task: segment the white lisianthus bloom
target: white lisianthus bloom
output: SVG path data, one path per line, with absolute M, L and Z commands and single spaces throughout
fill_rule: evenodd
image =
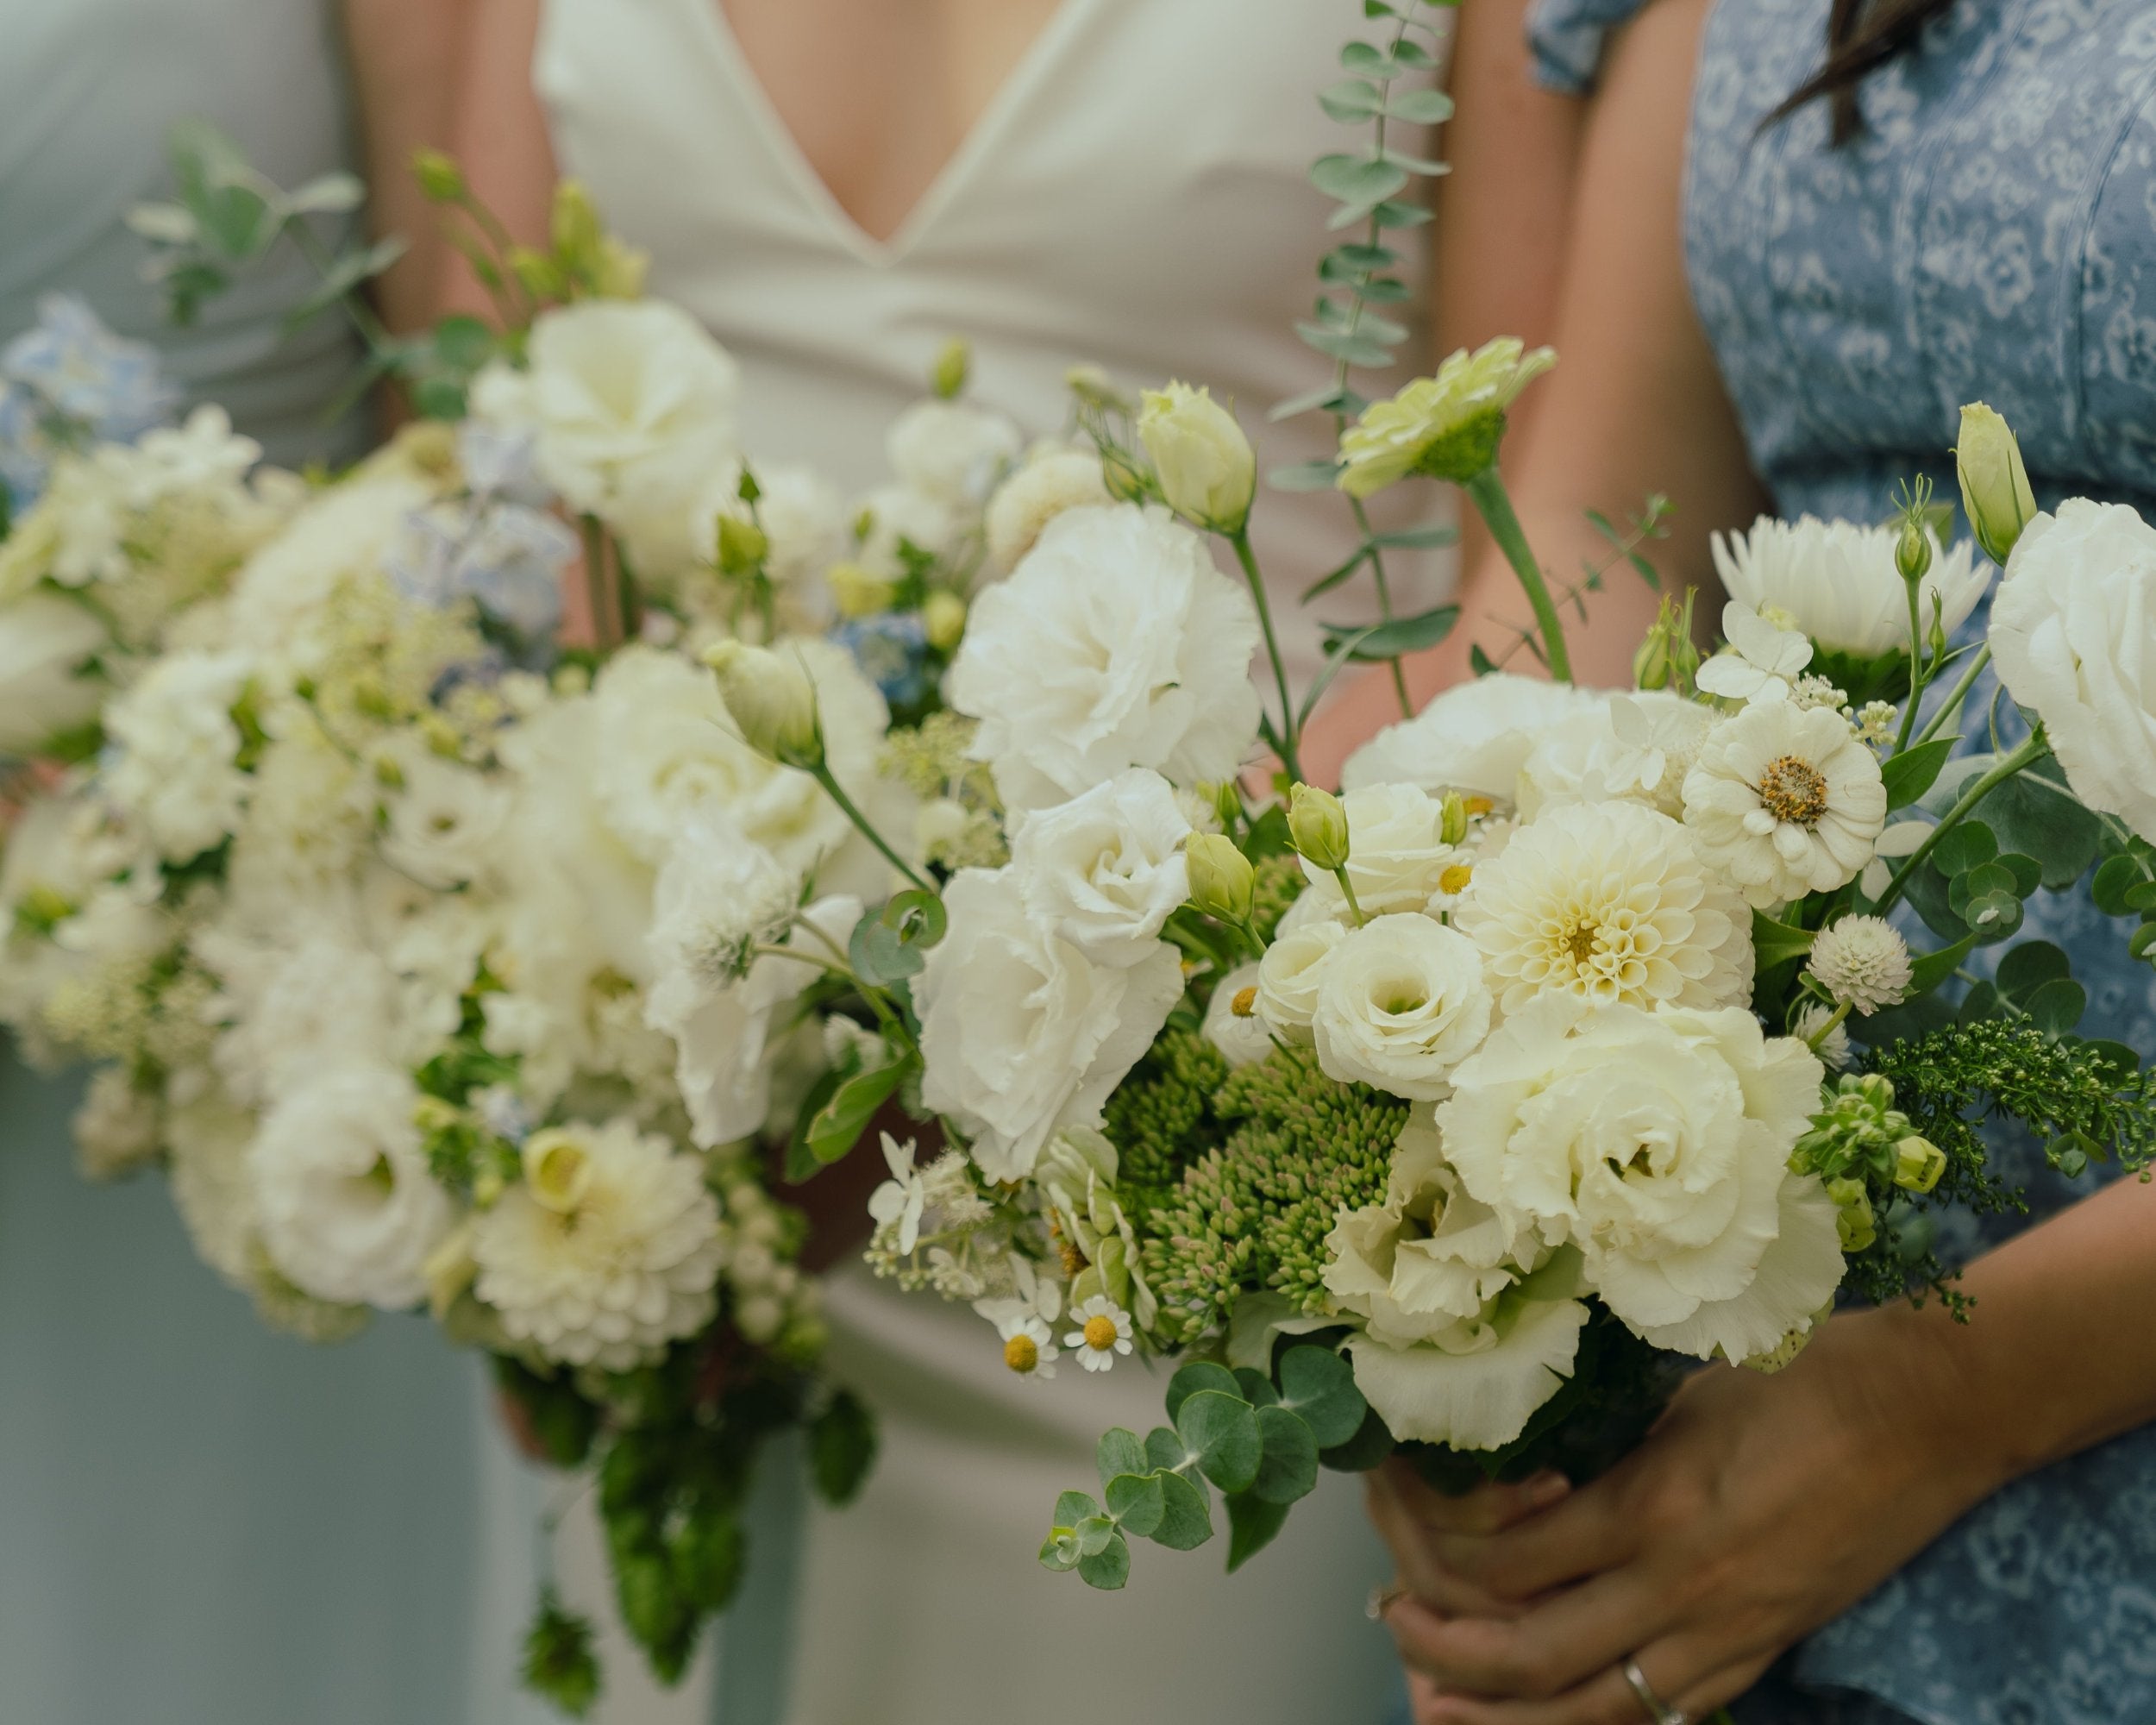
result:
M 1023 811 L 1065 800 L 1129 766 L 1149 767 L 1180 783 L 1232 778 L 1255 741 L 1260 704 L 1248 670 L 1260 636 L 1256 610 L 1245 589 L 1214 567 L 1202 539 L 1161 511 L 1119 506 L 1074 509 L 1056 517 L 1009 579 L 980 596 L 944 691 L 954 708 L 981 721 L 974 752 L 989 763 L 1006 806 Z
M 565 1177 L 537 1189 L 528 1180 L 511 1185 L 495 1205 L 475 1219 L 471 1241 L 478 1298 L 500 1313 L 506 1333 L 551 1360 L 611 1371 L 628 1371 L 656 1358 L 669 1342 L 700 1331 L 717 1308 L 715 1288 L 724 1258 L 718 1203 L 704 1182 L 702 1158 L 619 1119 L 600 1126 L 576 1123 L 536 1133 L 524 1146 L 524 1164 L 567 1164 Z
M 2141 838 L 2156 843 L 2156 660 L 2149 645 L 2156 624 L 2156 531 L 2129 507 L 2073 498 L 2053 514 L 2039 514 L 2021 531 L 1993 606 L 1988 635 L 1999 679 L 2018 703 L 2037 712 L 2074 792 L 2090 807 L 2119 816 Z
M 1418 913 L 1378 917 L 1349 934 L 1324 962 L 1311 1027 L 1319 1065 L 1326 1075 L 1344 1082 L 1365 1082 L 1395 1095 L 1426 1101 L 1445 1094 L 1447 1075 L 1477 1046 L 1489 1027 L 1492 1008 L 1480 952 L 1468 938 Z
M 1856 877 L 1870 860 L 1885 821 L 1887 800 L 1878 762 L 1842 716 L 1827 708 L 1803 709 L 1788 701 L 1763 701 L 1751 706 L 1712 733 L 1684 783 L 1684 819 L 1703 861 L 1733 878 L 1750 904 L 1760 908 L 1811 892 L 1833 890 Z
M 531 327 L 525 371 L 491 365 L 473 385 L 473 416 L 500 430 L 532 432 L 536 470 L 573 511 L 596 515 L 626 536 L 680 550 L 688 507 L 711 474 L 736 460 L 739 368 L 732 358 L 687 312 L 665 301 L 592 299 L 542 312 Z
M 1702 663 L 1695 679 L 1698 688 L 1734 702 L 1787 699 L 1792 684 L 1811 662 L 1814 649 L 1800 630 L 1781 628 L 1749 605 L 1733 599 L 1726 604 L 1721 620 L 1728 649 Z
M 956 509 L 975 509 L 988 497 L 1000 474 L 1018 455 L 1023 442 L 1016 428 L 1006 417 L 963 401 L 930 399 L 915 403 L 899 414 L 887 431 L 886 453 L 892 471 L 900 483 L 924 496 Z
M 85 674 L 86 666 L 108 643 L 105 628 L 86 605 L 48 592 L 33 592 L 0 611 L 0 755 L 30 756 L 52 739 L 94 718 L 110 689 L 101 676 Z
M 229 1285 L 248 1288 L 260 1251 L 258 1208 L 248 1156 L 258 1128 L 255 1114 L 236 1104 L 208 1075 L 195 1071 L 174 1081 L 164 1123 L 169 1186 L 175 1207 L 199 1257 Z
M 1311 1029 L 1326 964 L 1350 932 L 1344 922 L 1326 918 L 1298 919 L 1292 929 L 1284 922 L 1259 962 L 1256 1010 L 1267 1026 L 1282 1039 L 1308 1046 L 1312 1039 Z M 1310 899 L 1307 893 L 1289 912 L 1289 919 Z
M 1748 1009 L 1594 1007 L 1573 994 L 1550 994 L 1506 1021 L 1453 1076 L 1454 1094 L 1436 1110 L 1448 1155 L 1469 1191 L 1502 1212 L 1532 1216 L 1546 1242 L 1579 1246 L 1589 1282 L 1614 1313 L 1638 1332 L 1702 1339 L 1689 1325 L 1698 1319 L 1715 1331 L 1703 1353 L 1720 1345 L 1735 1359 L 1770 1349 L 1819 1309 L 1839 1284 L 1845 1265 L 1834 1236 L 1799 1231 L 1768 1276 L 1761 1264 L 1781 1234 L 1785 1201 L 1800 1208 L 1808 1197 L 1786 1161 L 1817 1102 L 1823 1072 L 1817 1057 L 1795 1038 L 1766 1039 Z
M 416 737 L 408 737 L 383 757 L 381 808 L 386 819 L 379 841 L 384 860 L 423 886 L 444 891 L 472 881 L 483 874 L 508 818 L 513 794 L 505 785 L 461 762 L 444 758 Z
M 1201 1026 L 1201 1033 L 1222 1053 L 1232 1068 L 1260 1062 L 1275 1050 L 1269 1026 L 1257 1008 L 1260 969 L 1257 963 L 1246 963 L 1227 973 L 1217 983 Z
M 1714 533 L 1710 540 L 1715 565 L 1729 599 L 1757 612 L 1772 610 L 1784 614 L 1821 649 L 1870 658 L 1908 649 L 1909 635 L 1908 590 L 1896 564 L 1900 525 L 1865 526 L 1805 516 L 1792 523 L 1762 515 L 1745 536 Z M 1935 615 L 1949 638 L 1970 616 L 1989 581 L 1989 569 L 1977 564 L 1970 541 L 1946 549 L 1927 533 L 1932 561 L 1920 586 L 1920 624 L 1928 631 Z
M 1603 706 L 1564 718 L 1539 737 L 1522 766 L 1518 786 L 1520 818 L 1532 820 L 1544 810 L 1564 803 L 1637 800 L 1672 817 L 1681 814 L 1683 781 L 1720 716 L 1713 706 L 1662 691 L 1644 691 L 1612 695 Z
M 1389 726 L 1351 756 L 1341 772 L 1344 790 L 1386 782 L 1411 784 L 1434 794 L 1453 789 L 1510 805 L 1517 800 L 1520 771 L 1539 737 L 1565 718 L 1597 708 L 1605 698 L 1593 691 L 1536 678 L 1496 673 L 1454 686 L 1432 699 L 1415 718 Z
M 1470 860 L 1467 853 L 1443 840 L 1444 804 L 1412 784 L 1373 784 L 1348 792 L 1339 801 L 1347 820 L 1349 852 L 1344 866 L 1361 911 L 1368 917 L 1425 908 L 1449 872 Z M 1333 917 L 1346 915 L 1346 900 L 1336 875 L 1303 858 L 1300 865 L 1308 885 L 1304 898 L 1313 897 Z
M 1564 805 L 1522 826 L 1498 856 L 1478 866 L 1455 915 L 1455 926 L 1477 944 L 1501 1011 L 1515 1013 L 1544 990 L 1568 991 L 1595 1003 L 1649 1007 L 1658 1001 L 1707 1008 L 1746 1001 L 1754 969 L 1751 916 L 1742 897 L 1721 875 L 1703 865 L 1690 836 L 1679 823 L 1638 802 L 1613 801 Z
M 1483 1317 L 1438 1328 L 1411 1346 L 1392 1346 L 1365 1332 L 1346 1343 L 1357 1387 L 1396 1439 L 1438 1443 L 1464 1450 L 1499 1448 L 1519 1437 L 1529 1420 L 1571 1374 L 1589 1310 L 1579 1300 L 1514 1295 L 1499 1297 Z
M 221 843 L 238 827 L 248 781 L 236 763 L 244 740 L 232 713 L 255 668 L 248 653 L 188 651 L 166 656 L 111 705 L 106 714 L 106 731 L 120 755 L 105 778 L 112 799 L 135 817 L 166 858 L 183 862 Z
M 404 1072 L 384 1066 L 361 1065 L 336 1070 L 285 1095 L 265 1116 L 249 1153 L 263 1241 L 278 1270 L 295 1286 L 318 1300 L 395 1309 L 416 1304 L 425 1296 L 424 1264 L 456 1219 L 450 1200 L 428 1170 L 413 1112 L 418 1095 Z
M 1181 847 L 1193 831 L 1171 786 L 1156 773 L 1135 767 L 1062 804 L 1026 816 L 1012 842 L 1012 862 L 1026 908 L 1095 963 L 1113 967 L 1139 963 L 1154 955 L 1162 926 L 1190 893 Z
M 1105 483 L 1100 459 L 1092 449 L 1058 445 L 1035 455 L 1001 484 L 990 499 L 985 520 L 987 549 L 996 568 L 1007 574 L 1034 546 L 1048 524 L 1068 510 L 1091 505 L 1109 505 L 1112 501 Z
M 1177 950 L 1163 942 L 1138 964 L 1111 969 L 1095 965 L 1025 908 L 1021 885 L 1011 870 L 962 869 L 944 892 L 950 932 L 930 952 L 913 990 L 922 1019 L 923 1099 L 931 1110 L 949 1115 L 969 1135 L 974 1161 L 991 1180 L 1018 1179 L 1032 1169 L 1050 1136 L 1066 1126 L 1098 1125 L 1106 1100 L 1156 1038 L 1184 988 Z
M 1815 1316 L 1832 1302 L 1845 1269 L 1836 1205 L 1816 1176 L 1784 1173 L 1778 1188 L 1775 1238 L 1766 1249 L 1744 1292 L 1727 1299 L 1703 1301 L 1688 1318 L 1666 1325 L 1639 1325 L 1636 1332 L 1651 1346 L 1704 1358 L 1720 1357 L 1741 1364 L 1774 1355 L 1792 1334 L 1808 1332 Z M 1807 1309 L 1805 1301 L 1816 1295 L 1818 1302 Z

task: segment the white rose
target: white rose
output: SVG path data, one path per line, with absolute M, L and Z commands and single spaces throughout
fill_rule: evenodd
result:
M 1170 785 L 1156 773 L 1133 768 L 1069 801 L 1026 817 L 1012 843 L 1012 862 L 1027 909 L 1095 963 L 1113 967 L 1139 963 L 1152 956 L 1166 918 L 1188 897 L 1188 880 L 1181 849 L 1192 831 Z
M 1472 1051 L 1489 1030 L 1492 1008 L 1480 952 L 1466 937 L 1420 913 L 1382 916 L 1350 933 L 1325 961 L 1311 1026 L 1320 1069 L 1337 1081 L 1364 1082 L 1399 1096 L 1426 1100 L 1445 1094 L 1445 1076 Z
M 1817 1104 L 1823 1071 L 1816 1057 L 1795 1038 L 1766 1039 L 1747 1009 L 1595 1007 L 1570 994 L 1545 994 L 1504 1024 L 1453 1076 L 1454 1095 L 1436 1110 L 1448 1154 L 1469 1190 L 1503 1213 L 1532 1218 L 1546 1241 L 1579 1246 L 1589 1283 L 1614 1313 L 1636 1331 L 1714 1343 L 1758 1337 L 1734 1357 L 1770 1348 L 1814 1314 L 1839 1286 L 1844 1264 L 1836 1241 L 1799 1225 L 1768 1275 L 1762 1264 L 1782 1233 L 1788 1154 Z
M 1359 909 L 1369 917 L 1424 908 L 1438 891 L 1447 871 L 1467 861 L 1466 854 L 1442 839 L 1444 803 L 1412 784 L 1366 784 L 1340 799 L 1348 822 L 1349 851 L 1345 867 Z M 1304 858 L 1300 864 L 1312 894 L 1336 916 L 1345 913 L 1345 899 L 1336 876 Z
M 1106 1100 L 1157 1036 L 1184 987 L 1176 949 L 1161 942 L 1140 963 L 1113 969 L 1097 966 L 1024 908 L 1020 886 L 1010 870 L 964 869 L 955 876 L 944 894 L 950 932 L 929 953 L 913 992 L 921 1013 L 924 1102 L 933 1111 L 949 1115 L 971 1137 L 973 1158 L 991 1180 L 1018 1179 L 1031 1170 L 1049 1137 L 1067 1126 L 1099 1125 Z
M 987 498 L 1001 472 L 1018 455 L 1022 439 L 1006 417 L 962 401 L 930 399 L 916 403 L 899 414 L 887 433 L 886 450 L 892 471 L 900 482 L 922 495 L 956 509 L 975 508 Z
M 333 1071 L 285 1096 L 266 1115 L 249 1153 L 264 1243 L 281 1275 L 317 1299 L 396 1309 L 417 1303 L 427 1292 L 423 1265 L 456 1219 L 451 1201 L 429 1173 L 413 1113 L 418 1095 L 404 1073 L 385 1067 L 358 1066 Z
M 107 645 L 106 631 L 96 615 L 85 605 L 48 592 L 33 592 L 0 612 L 0 755 L 29 756 L 59 736 L 95 718 L 109 687 L 99 676 L 78 674 L 86 662 Z
M 1006 806 L 1027 810 L 1063 801 L 1129 766 L 1149 767 L 1181 783 L 1233 777 L 1255 740 L 1260 704 L 1248 672 L 1260 631 L 1249 593 L 1213 566 L 1202 539 L 1162 511 L 1121 506 L 1071 509 L 1053 520 L 1009 580 L 980 596 L 944 687 L 952 706 L 981 721 L 975 752 L 990 764 Z
M 1296 901 L 1258 964 L 1257 1013 L 1283 1039 L 1308 1045 L 1326 963 L 1349 933 L 1344 923 L 1326 917 L 1298 918 L 1295 913 L 1312 899 L 1307 893 Z
M 1775 610 L 1789 614 L 1796 629 L 1825 650 L 1869 659 L 1909 648 L 1908 590 L 1896 564 L 1900 524 L 1870 527 L 1806 516 L 1793 524 L 1762 515 L 1746 536 L 1713 534 L 1711 543 L 1715 564 L 1730 599 L 1757 611 Z M 1976 563 L 1973 545 L 1965 541 L 1947 550 L 1933 536 L 1931 565 L 1921 585 L 1921 625 L 1928 631 L 1935 614 L 1950 638 L 1971 612 L 1989 581 L 1989 568 Z
M 2021 532 L 1993 605 L 1989 635 L 1998 676 L 2017 702 L 2037 712 L 2074 792 L 2090 807 L 2117 815 L 2143 839 L 2156 843 L 2156 531 L 2130 507 L 2073 498 L 2053 514 L 2038 514 Z
M 161 660 L 108 709 L 105 728 L 120 756 L 107 775 L 107 788 L 116 802 L 136 817 L 165 857 L 181 862 L 214 847 L 237 829 L 247 792 L 248 777 L 235 764 L 244 740 L 231 714 L 254 668 L 254 658 L 244 652 L 190 652 L 174 653 Z
M 1538 737 L 1570 715 L 1595 708 L 1606 698 L 1591 690 L 1497 672 L 1451 687 L 1432 700 L 1415 718 L 1389 726 L 1349 758 L 1341 774 L 1344 789 L 1385 782 L 1413 784 L 1433 794 L 1452 789 L 1509 804 L 1515 800 L 1520 771 Z

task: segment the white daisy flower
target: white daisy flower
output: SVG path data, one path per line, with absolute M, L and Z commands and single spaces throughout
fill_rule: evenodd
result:
M 1050 1277 L 1038 1276 L 1031 1263 L 1014 1255 L 1009 1262 L 1019 1290 L 1017 1296 L 974 1301 L 974 1311 L 994 1324 L 1004 1346 L 1005 1365 L 1022 1377 L 1052 1379 L 1061 1351 L 1055 1344 L 1051 1326 L 1061 1312 L 1062 1287 Z
M 1131 1315 L 1104 1295 L 1095 1295 L 1072 1309 L 1071 1319 L 1081 1327 L 1064 1334 L 1063 1346 L 1075 1350 L 1081 1366 L 1088 1371 L 1106 1371 L 1112 1366 L 1116 1354 L 1127 1356 L 1132 1352 Z
M 1726 872 L 1755 908 L 1840 887 L 1856 875 L 1871 858 L 1886 815 L 1886 797 L 1878 762 L 1843 717 L 1825 709 L 1801 709 L 1785 701 L 1756 702 L 1712 734 L 1684 784 L 1685 821 L 1706 863 Z
M 1813 658 L 1813 646 L 1801 631 L 1779 627 L 1751 606 L 1733 599 L 1725 607 L 1721 622 L 1729 649 L 1702 663 L 1695 680 L 1699 688 L 1733 701 L 1781 700 Z
M 1902 530 L 1899 524 L 1870 527 L 1806 516 L 1793 523 L 1762 516 L 1745 536 L 1713 534 L 1712 552 L 1725 589 L 1733 599 L 1756 610 L 1773 605 L 1791 613 L 1798 628 L 1826 650 L 1870 657 L 1908 647 L 1908 590 L 1896 566 L 1896 549 Z M 1976 562 L 1973 545 L 1966 540 L 1948 549 L 1931 537 L 1929 566 L 1922 582 L 1920 618 L 1927 630 L 1935 614 L 1949 637 L 1965 622 L 1985 589 L 1990 570 Z

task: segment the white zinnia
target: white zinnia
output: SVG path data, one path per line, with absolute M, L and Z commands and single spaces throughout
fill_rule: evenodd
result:
M 1871 658 L 1909 647 L 1908 590 L 1896 565 L 1900 524 L 1868 527 L 1806 515 L 1792 523 L 1762 515 L 1746 535 L 1713 534 L 1711 543 L 1715 566 L 1729 598 L 1757 612 L 1772 608 L 1792 618 L 1796 628 L 1823 649 Z M 1965 540 L 1948 549 L 1927 534 L 1932 559 L 1920 590 L 1920 623 L 1927 632 L 1935 616 L 1950 638 L 1966 619 L 1984 592 L 1990 571 L 1975 559 L 1973 543 Z
M 414 1113 L 418 1095 L 404 1072 L 383 1066 L 355 1066 L 333 1071 L 288 1094 L 265 1115 L 249 1153 L 263 1242 L 277 1270 L 297 1288 L 319 1300 L 395 1309 L 416 1304 L 425 1296 L 425 1262 L 456 1220 L 450 1200 L 429 1173 Z
M 1814 937 L 1809 962 L 1810 972 L 1837 1003 L 1848 1002 L 1859 1014 L 1868 1014 L 1902 1000 L 1913 977 L 1910 957 L 1904 937 L 1886 919 L 1874 915 L 1845 915 Z
M 2119 816 L 2142 839 L 2156 843 L 2156 530 L 2129 507 L 2073 498 L 2052 514 L 2038 514 L 2022 531 L 1994 603 L 1988 634 L 1999 679 L 2017 702 L 2037 712 L 2073 790 L 2090 807 Z
M 1498 856 L 1479 865 L 1455 915 L 1455 925 L 1479 946 L 1501 1010 L 1516 1013 L 1541 991 L 1563 990 L 1595 1002 L 1651 1006 L 1659 1000 L 1704 1008 L 1745 1002 L 1755 968 L 1750 914 L 1742 897 L 1723 877 L 1702 864 L 1689 833 L 1676 821 L 1638 802 L 1614 801 L 1562 806 L 1521 827 Z
M 1113 967 L 1139 963 L 1153 955 L 1166 918 L 1188 897 L 1188 878 L 1181 847 L 1193 831 L 1172 787 L 1156 773 L 1135 767 L 1062 804 L 1027 816 L 1012 842 L 1012 862 L 1027 909 L 1095 963 Z
M 944 892 L 950 932 L 929 955 L 913 990 L 922 1021 L 923 1100 L 931 1110 L 950 1116 L 969 1137 L 974 1160 L 991 1180 L 1016 1179 L 1031 1171 L 1051 1134 L 1072 1125 L 1098 1126 L 1106 1100 L 1157 1036 L 1184 987 L 1179 953 L 1164 942 L 1138 963 L 1113 969 L 1095 965 L 1024 907 L 1021 886 L 1010 870 L 962 869 Z
M 539 1154 L 573 1162 L 574 1180 L 564 1193 L 537 1192 L 528 1181 L 512 1184 L 473 1227 L 477 1297 L 499 1312 L 507 1333 L 550 1359 L 618 1372 L 657 1358 L 670 1341 L 698 1333 L 716 1312 L 715 1286 L 723 1260 L 718 1204 L 704 1182 L 702 1159 L 618 1119 L 599 1126 L 578 1123 L 535 1134 L 523 1152 L 528 1170 Z
M 1256 611 L 1247 592 L 1214 567 L 1203 540 L 1161 511 L 1121 506 L 1073 509 L 1056 518 L 1009 579 L 978 599 L 944 688 L 953 707 L 982 721 L 974 752 L 989 763 L 1006 806 L 1026 810 L 1063 801 L 1129 766 L 1149 767 L 1181 783 L 1232 778 L 1255 740 L 1260 703 L 1248 671 L 1260 637 Z
M 1529 677 L 1497 673 L 1456 685 L 1433 699 L 1416 718 L 1388 727 L 1350 757 L 1341 773 L 1345 790 L 1385 782 L 1413 784 L 1433 794 L 1454 789 L 1510 805 L 1516 800 L 1520 771 L 1539 737 L 1564 718 L 1599 706 L 1604 697 L 1593 691 Z
M 1419 913 L 1399 913 L 1378 918 L 1350 933 L 1325 961 L 1311 1026 L 1320 1069 L 1343 1082 L 1363 1082 L 1402 1097 L 1428 1100 L 1445 1094 L 1445 1076 L 1480 1043 L 1490 1023 L 1491 1006 L 1480 953 L 1466 937 Z
M 1069 509 L 1112 504 L 1099 455 L 1089 449 L 1057 446 L 1034 455 L 1000 485 L 990 499 L 984 522 L 989 555 L 998 569 L 1008 574 L 1032 548 L 1049 523 Z
M 1684 783 L 1685 822 L 1708 864 L 1727 873 L 1755 908 L 1840 887 L 1863 870 L 1885 822 L 1886 795 L 1877 760 L 1841 716 L 1826 708 L 1802 709 L 1787 701 L 1756 702 L 1712 733 Z

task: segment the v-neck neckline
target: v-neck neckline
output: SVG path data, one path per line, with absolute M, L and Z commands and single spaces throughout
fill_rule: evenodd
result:
M 681 0 L 702 16 L 715 49 L 780 168 L 842 246 L 867 265 L 885 269 L 901 262 L 915 249 L 936 218 L 950 204 L 1055 65 L 1098 0 L 1061 0 L 888 239 L 870 234 L 842 203 L 807 155 L 752 65 L 721 0 Z

